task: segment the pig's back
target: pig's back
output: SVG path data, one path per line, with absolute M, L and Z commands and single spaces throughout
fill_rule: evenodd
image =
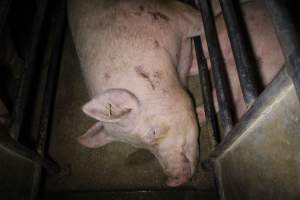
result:
M 168 66 L 177 62 L 176 53 L 178 50 L 180 43 L 174 43 L 179 36 L 175 29 L 173 13 L 166 8 L 172 6 L 172 1 L 165 1 L 163 6 L 155 1 L 133 0 L 124 1 L 114 0 L 116 1 L 77 0 L 69 1 L 68 8 L 69 21 L 76 49 L 80 60 L 81 66 L 90 94 L 93 96 L 108 88 L 124 87 L 126 82 L 127 89 L 134 90 L 139 90 L 136 86 L 135 80 L 136 73 L 134 69 L 139 66 L 147 65 L 146 68 L 152 68 Z

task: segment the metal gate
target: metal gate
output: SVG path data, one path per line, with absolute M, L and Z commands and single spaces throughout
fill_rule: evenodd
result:
M 230 101 L 228 84 L 224 75 L 224 63 L 218 41 L 212 10 L 208 1 L 204 0 L 195 1 L 202 14 L 210 59 L 212 66 L 213 79 L 217 94 L 218 102 L 220 106 L 220 120 L 222 132 L 219 132 L 216 114 L 213 109 L 213 102 L 206 60 L 204 56 L 200 38 L 195 38 L 195 43 L 201 83 L 204 97 L 204 103 L 207 119 L 210 120 L 216 141 L 220 142 L 212 153 L 211 159 L 218 185 L 220 199 L 299 199 L 300 171 L 299 155 L 300 143 L 300 106 L 299 102 L 300 96 L 300 65 L 299 61 L 300 55 L 299 36 L 296 25 L 292 20 L 291 12 L 287 7 L 293 5 L 293 1 L 266 0 L 265 3 L 271 15 L 275 29 L 285 57 L 286 65 L 264 91 L 260 93 L 254 77 L 255 66 L 251 60 L 245 36 L 238 21 L 238 13 L 234 5 L 235 1 L 225 0 L 220 0 L 236 64 L 245 103 L 250 108 L 240 121 L 235 124 L 232 115 L 232 102 Z
M 220 198 L 227 199 L 299 199 L 300 171 L 300 157 L 299 153 L 300 145 L 300 108 L 299 104 L 300 94 L 300 52 L 299 39 L 296 26 L 291 19 L 290 13 L 287 9 L 287 2 L 278 0 L 266 0 L 265 2 L 271 14 L 277 34 L 286 59 L 286 66 L 264 91 L 260 93 L 254 78 L 255 74 L 246 42 L 239 23 L 233 0 L 220 0 L 230 39 L 236 63 L 245 102 L 250 109 L 239 122 L 235 123 L 232 117 L 232 103 L 229 96 L 229 89 L 224 72 L 224 63 L 219 45 L 211 7 L 208 0 L 195 0 L 195 4 L 201 10 L 212 68 L 214 82 L 220 107 L 220 121 L 221 127 L 218 126 L 218 119 L 213 107 L 212 91 L 207 64 L 204 56 L 200 37 L 194 38 L 207 120 L 211 122 L 213 132 L 217 145 L 211 156 L 211 162 L 215 172 Z M 66 25 L 65 1 L 53 1 L 41 0 L 36 2 L 36 8 L 33 17 L 33 25 L 27 54 L 24 60 L 24 66 L 12 117 L 13 121 L 9 136 L 1 135 L 0 142 L 1 153 L 6 160 L 1 160 L 9 170 L 16 170 L 16 176 L 18 180 L 14 184 L 17 192 L 9 195 L 8 199 L 35 199 L 39 197 L 44 169 L 49 173 L 60 171 L 59 166 L 45 155 L 50 126 L 59 68 L 59 64 Z M 31 120 L 30 96 L 32 95 L 32 87 L 36 84 L 33 75 L 40 66 L 46 67 L 47 76 L 41 103 L 41 114 L 38 120 L 38 135 L 34 150 L 21 144 L 19 138 L 26 122 Z M 174 198 L 195 199 L 199 197 L 196 192 L 189 190 L 179 191 L 125 191 L 105 193 L 93 195 L 94 197 L 113 198 Z M 12 0 L 1 0 L 0 5 L 0 35 L 4 26 Z M 65 194 L 64 198 L 80 199 L 89 198 L 86 194 Z M 3 191 L 7 190 L 10 184 L 6 184 L 3 178 Z M 42 53 L 44 62 L 38 62 Z M 9 163 L 14 163 L 11 167 Z

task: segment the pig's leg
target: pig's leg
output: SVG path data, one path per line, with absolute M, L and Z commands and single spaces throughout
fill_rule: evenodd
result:
M 199 35 L 203 35 L 202 20 L 200 12 L 194 9 L 179 2 L 177 2 L 177 6 L 178 12 L 180 16 L 177 18 L 179 19 L 176 26 L 182 29 L 181 31 L 183 35 L 180 52 L 179 53 L 179 64 L 177 70 L 178 71 L 180 80 L 183 85 L 186 86 L 187 78 L 188 75 L 192 66 L 193 58 L 193 46 L 192 37 L 198 36 Z
M 191 39 L 183 39 L 183 40 L 181 43 L 181 48 L 179 58 L 178 72 L 181 83 L 185 86 L 187 86 L 187 77 L 189 72 L 192 65 L 192 50 Z
M 204 107 L 204 105 L 200 105 L 202 106 L 198 106 L 196 109 L 196 112 L 198 117 L 199 123 L 202 124 L 206 122 L 206 117 Z M 213 100 L 214 108 L 216 113 L 220 112 L 219 111 L 219 105 L 217 99 L 216 90 L 214 89 L 212 90 Z

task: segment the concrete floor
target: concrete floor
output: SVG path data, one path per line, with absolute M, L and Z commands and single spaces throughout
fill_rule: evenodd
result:
M 62 61 L 54 114 L 54 118 L 49 151 L 50 156 L 60 164 L 64 169 L 61 174 L 54 176 L 48 176 L 46 179 L 46 190 L 51 191 L 74 190 L 97 190 L 101 189 L 105 190 L 116 189 L 159 189 L 167 187 L 164 185 L 165 177 L 159 164 L 152 154 L 145 150 L 137 149 L 127 144 L 119 143 L 115 142 L 98 149 L 88 149 L 78 144 L 75 138 L 87 130 L 94 122 L 94 121 L 83 114 L 81 107 L 88 99 L 87 92 L 80 71 L 78 59 L 71 39 L 68 33 L 66 38 Z M 203 190 L 214 190 L 213 178 L 211 172 L 203 170 L 199 164 L 197 172 L 191 181 L 183 187 Z M 201 159 L 206 158 L 212 147 L 211 137 L 208 132 L 206 126 L 201 128 L 200 145 Z M 200 97 L 199 81 L 197 77 L 191 77 L 189 81 L 189 87 L 196 96 Z M 201 98 L 197 98 L 196 104 L 201 104 Z

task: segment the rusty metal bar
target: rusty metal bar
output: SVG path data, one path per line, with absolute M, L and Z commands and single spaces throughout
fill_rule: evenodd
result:
M 214 22 L 214 18 L 211 7 L 208 0 L 197 0 L 197 5 L 200 9 L 202 15 L 205 33 L 210 59 L 212 66 L 212 70 L 217 96 L 218 102 L 220 109 L 221 124 L 223 129 L 223 137 L 227 135 L 228 132 L 232 129 L 233 123 L 232 101 L 231 99 L 228 80 L 227 80 L 224 61 L 222 55 L 218 41 L 217 33 L 216 28 Z
M 224 17 L 228 31 L 229 38 L 231 43 L 232 49 L 236 64 L 238 74 L 244 99 L 248 108 L 252 105 L 259 94 L 259 87 L 255 78 L 255 69 L 254 62 L 251 62 L 250 51 L 249 52 L 250 47 L 247 44 L 245 36 L 243 33 L 237 17 L 237 12 L 234 6 L 234 2 L 231 0 L 219 0 L 220 4 L 222 8 Z
M 288 72 L 289 75 L 292 79 L 298 95 L 300 101 L 300 44 L 299 29 L 297 30 L 296 26 L 292 19 L 291 13 L 288 9 L 288 3 L 294 3 L 295 5 L 290 5 L 290 7 L 296 6 L 296 3 L 292 1 L 276 0 L 265 0 L 266 5 L 268 8 L 271 15 L 276 32 L 283 51 L 286 59 Z

